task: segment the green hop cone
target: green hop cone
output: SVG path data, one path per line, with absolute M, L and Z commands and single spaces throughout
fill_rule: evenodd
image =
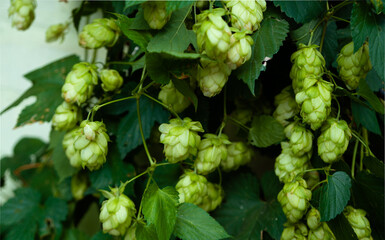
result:
M 206 10 L 197 16 L 197 22 L 194 24 L 193 29 L 197 35 L 197 42 L 200 53 L 205 52 L 209 58 L 220 61 L 224 61 L 227 57 L 228 51 L 230 47 L 230 43 L 231 31 L 229 27 L 222 17 L 226 12 L 224 8 L 218 8 L 211 10 Z
M 212 172 L 219 166 L 221 162 L 227 158 L 227 149 L 226 145 L 231 143 L 228 139 L 227 135 L 223 134 L 219 136 L 212 134 L 205 134 L 203 139 L 199 145 L 199 149 L 197 157 L 195 161 L 194 165 L 198 174 L 206 175 Z
M 94 87 L 98 82 L 97 72 L 97 68 L 95 65 L 85 62 L 81 62 L 73 66 L 71 71 L 67 75 L 64 84 L 62 88 L 62 96 L 66 102 L 71 103 L 76 103 L 80 105 L 88 100 L 92 96 Z
M 169 162 L 174 163 L 184 160 L 192 156 L 196 156 L 201 139 L 198 133 L 204 131 L 200 122 L 196 122 L 187 117 L 182 120 L 180 119 L 171 119 L 169 124 L 162 124 L 159 126 L 159 130 L 161 133 L 160 142 L 164 144 L 164 151 L 166 158 Z
M 72 129 L 81 118 L 81 112 L 80 108 L 75 105 L 65 102 L 64 102 L 56 108 L 54 116 L 52 118 L 52 124 L 55 129 L 56 130 L 60 131 L 64 130 L 68 130 Z
M 76 168 L 78 168 L 82 166 L 82 162 L 80 154 L 80 152 L 75 150 L 74 143 L 77 137 L 81 135 L 81 128 L 77 127 L 72 130 L 66 133 L 63 140 L 62 144 L 66 155 L 70 162 L 70 165 Z
M 177 113 L 183 112 L 191 103 L 188 98 L 178 91 L 171 80 L 168 84 L 161 87 L 161 91 L 159 93 L 158 98 L 165 104 L 172 107 L 173 110 Z
M 208 212 L 215 210 L 221 203 L 223 199 L 224 195 L 224 192 L 221 186 L 217 184 L 214 184 L 210 182 L 208 182 L 207 185 L 207 193 L 203 198 L 203 199 L 200 205 L 198 206 Z
M 200 205 L 203 201 L 204 197 L 208 194 L 208 188 L 207 186 L 208 182 L 206 178 L 191 171 L 186 171 L 180 178 L 178 182 L 175 187 L 179 194 L 179 202 L 181 203 L 185 202 L 190 203 L 197 205 Z
M 196 7 L 198 7 L 200 9 L 206 9 L 209 5 L 209 0 L 197 0 L 196 3 Z
M 105 18 L 101 18 L 97 19 L 94 19 L 92 23 L 85 25 L 82 31 L 79 35 L 79 46 L 86 48 L 95 49 L 103 47 L 112 47 L 117 41 L 119 37 L 120 31 L 119 27 L 116 24 L 114 20 Z
M 167 23 L 171 16 L 171 12 L 170 14 L 167 13 L 166 6 L 166 1 L 147 1 L 142 4 L 142 6 L 144 14 L 144 18 L 150 27 L 150 28 L 155 29 L 162 29 L 165 24 Z
M 108 145 L 109 137 L 106 132 L 105 124 L 97 121 L 93 122 L 85 120 L 80 124 L 81 134 L 74 140 L 74 146 L 75 150 L 80 152 L 81 162 L 83 168 L 86 167 L 91 171 L 99 169 L 106 161 L 106 158 L 108 150 Z
M 290 124 L 284 129 L 286 136 L 290 141 L 290 146 L 292 151 L 294 155 L 299 157 L 304 155 L 307 154 L 312 151 L 312 149 L 313 135 L 311 131 L 307 129 L 301 124 L 297 122 L 294 122 Z
M 339 160 L 346 150 L 348 146 L 351 135 L 352 137 L 351 131 L 347 123 L 343 120 L 338 120 L 333 118 L 329 118 L 324 124 L 321 129 L 321 135 L 317 138 L 318 149 L 318 153 L 322 160 L 326 163 L 332 163 Z
M 35 15 L 34 11 L 36 7 L 36 1 L 34 0 L 11 0 L 11 4 L 8 10 L 8 14 L 10 18 L 11 16 L 12 22 L 12 26 L 17 28 L 19 30 L 25 30 L 29 28 L 33 21 L 35 17 Z
M 225 63 L 213 61 L 206 59 L 201 58 L 201 62 L 202 66 L 198 66 L 198 80 L 200 88 L 204 96 L 208 97 L 212 97 L 220 93 L 222 89 L 228 80 L 231 70 Z
M 306 180 L 307 185 L 309 189 L 312 189 L 315 185 L 319 183 L 320 179 L 318 171 L 310 171 L 312 172 L 307 172 L 305 173 L 303 178 Z M 312 168 L 310 165 L 309 168 Z
M 243 64 L 250 59 L 252 52 L 252 51 L 251 47 L 253 43 L 253 39 L 244 32 L 239 32 L 233 34 L 230 39 L 230 48 L 229 48 L 226 62 L 230 69 L 234 70 Z
M 314 229 L 312 229 L 309 231 L 308 240 L 336 240 L 335 236 L 334 235 L 328 226 L 325 222 L 322 222 L 320 226 L 318 228 Z
M 284 187 L 279 193 L 277 198 L 281 205 L 284 213 L 286 215 L 287 219 L 290 223 L 295 223 L 299 221 L 303 216 L 306 212 L 306 211 L 309 206 L 309 202 L 313 193 L 307 189 L 306 181 L 304 179 L 300 179 L 293 182 L 285 183 Z
M 308 230 L 305 224 L 299 222 L 295 224 L 287 223 L 284 224 L 284 228 L 280 239 L 283 240 L 307 240 Z
M 102 82 L 101 86 L 102 88 L 105 92 L 111 92 L 116 91 L 121 87 L 123 83 L 123 79 L 119 73 L 118 71 L 111 69 L 103 69 L 100 73 L 100 78 Z
M 136 236 L 137 223 L 135 221 L 128 229 L 124 238 L 124 240 L 135 240 L 137 239 Z
M 280 155 L 276 158 L 275 165 L 275 173 L 278 177 L 281 182 L 286 183 L 290 182 L 300 173 L 308 169 L 309 165 L 309 160 L 311 155 L 307 154 L 300 157 L 295 156 L 288 142 L 281 142 L 282 151 Z
M 369 56 L 369 50 L 368 43 L 364 43 L 358 51 L 354 53 L 354 43 L 350 42 L 342 48 L 340 53 L 337 59 L 338 68 L 340 77 L 344 81 L 346 85 L 349 90 L 353 90 L 357 88 L 359 84 L 360 79 L 365 79 L 368 72 L 370 71 L 372 67 Z
M 227 146 L 227 158 L 223 159 L 220 164 L 222 169 L 227 172 L 230 171 L 234 171 L 238 169 L 239 167 L 248 163 L 251 161 L 253 155 L 253 151 L 246 143 L 242 142 L 234 142 Z
M 135 205 L 132 200 L 123 193 L 125 185 L 120 186 L 122 187 L 116 188 L 110 188 L 111 192 L 101 190 L 102 193 L 108 200 L 103 201 L 99 217 L 103 227 L 103 232 L 115 236 L 124 236 L 127 230 L 130 226 L 136 213 Z
M 69 25 L 68 23 L 64 24 L 63 23 L 59 24 L 52 25 L 47 29 L 46 34 L 46 42 L 53 42 L 59 39 L 64 39 L 65 32 Z
M 317 209 L 313 208 L 311 208 L 308 212 L 306 218 L 307 224 L 309 228 L 313 230 L 316 229 L 321 226 L 321 222 L 320 220 L 321 218 L 320 213 Z
M 78 172 L 78 173 L 72 176 L 71 181 L 71 193 L 75 200 L 81 200 L 84 196 L 84 192 L 87 190 L 88 186 L 88 180 L 87 175 L 82 172 Z
M 307 78 L 317 78 L 321 76 L 324 71 L 325 65 L 325 61 L 321 53 L 317 50 L 318 46 L 314 45 L 308 46 L 301 44 L 299 46 L 299 50 L 292 54 L 291 59 L 293 65 L 290 73 L 290 77 L 293 81 L 292 84 L 294 91 L 296 94 L 304 89 L 304 90 L 308 89 L 304 86 L 304 80 Z
M 303 90 L 297 93 L 295 98 L 297 103 L 301 105 L 301 114 L 303 121 L 311 126 L 311 129 L 315 130 L 319 128 L 329 115 L 331 110 L 331 102 L 332 84 L 321 79 L 309 78 L 304 79 L 304 86 Z
M 255 31 L 260 27 L 260 23 L 263 19 L 263 13 L 266 9 L 266 4 L 265 0 L 225 0 L 226 7 L 230 9 L 232 15 L 231 20 L 232 26 L 241 30 L 246 29 L 250 31 Z
M 349 222 L 357 236 L 359 240 L 372 240 L 370 223 L 369 222 L 367 218 L 365 217 L 366 213 L 364 210 L 360 209 L 355 209 L 351 206 L 347 206 L 343 212 L 345 216 Z
M 288 120 L 292 118 L 297 114 L 298 114 L 300 110 L 292 92 L 292 87 L 290 86 L 286 86 L 277 96 L 276 94 L 274 103 L 276 107 L 275 112 L 274 110 L 273 116 L 281 125 L 285 126 L 289 124 Z

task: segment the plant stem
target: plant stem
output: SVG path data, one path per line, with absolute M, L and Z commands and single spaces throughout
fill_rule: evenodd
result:
M 147 170 L 137 175 L 129 180 L 128 180 L 123 184 L 126 185 L 130 183 L 140 177 L 148 173 L 149 172 L 148 169 Z
M 218 168 L 219 181 L 219 185 L 222 185 L 222 174 L 220 168 Z
M 312 191 L 318 186 L 328 181 L 327 180 L 327 179 L 324 180 L 319 182 L 315 185 L 312 187 L 311 191 Z
M 325 37 L 328 23 L 328 17 L 325 21 L 323 28 L 321 39 L 320 44 L 319 52 L 323 53 L 322 52 L 322 50 Z
M 154 164 L 154 161 L 153 161 L 150 153 L 148 149 L 144 135 L 141 119 L 140 110 L 140 106 L 139 102 L 140 96 L 138 96 L 137 99 L 137 107 L 138 121 L 141 135 L 143 143 L 144 148 L 149 161 L 151 166 Z
M 357 139 L 354 147 L 354 148 L 352 160 L 351 175 L 354 180 L 355 176 L 354 178 L 355 175 L 355 168 L 356 158 L 358 147 L 359 142 Z
M 346 22 L 350 24 L 350 21 L 347 20 L 342 18 L 337 17 L 333 15 L 333 16 L 330 17 L 336 20 Z
M 143 95 L 155 102 L 159 104 L 165 108 L 169 111 L 175 116 L 180 119 L 181 119 L 177 113 L 171 108 L 165 104 L 149 95 L 147 93 L 143 92 L 144 93 L 140 93 Z
M 354 131 L 352 131 L 352 135 L 363 144 L 368 151 L 370 156 L 376 157 L 375 156 L 372 152 L 367 144 L 363 141 L 359 135 L 359 134 Z
M 237 120 L 229 116 L 228 115 L 228 119 L 232 121 L 242 127 L 247 131 L 250 131 L 250 128 L 243 124 Z
M 135 99 L 138 97 L 136 96 L 128 96 L 130 97 L 126 97 L 110 101 L 106 103 L 99 105 L 94 106 L 93 109 L 94 111 L 95 109 L 95 112 L 99 110 L 101 108 L 107 105 L 118 102 L 131 99 Z
M 337 97 L 334 97 L 335 100 L 338 106 L 337 120 L 339 120 L 340 114 L 340 105 L 338 100 Z
M 97 56 L 97 54 L 98 50 L 96 49 L 94 49 L 92 58 L 92 62 L 90 63 L 94 64 L 96 60 Z

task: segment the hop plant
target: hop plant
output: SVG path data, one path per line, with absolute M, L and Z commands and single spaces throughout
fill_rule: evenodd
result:
M 231 32 L 229 27 L 222 17 L 226 12 L 224 8 L 217 8 L 212 10 L 206 10 L 197 16 L 197 22 L 194 24 L 193 29 L 197 35 L 197 41 L 198 47 L 200 52 L 206 53 L 209 58 L 220 61 L 224 61 L 227 57 L 228 51 L 230 47 L 230 42 Z
M 320 179 L 318 171 L 310 171 L 312 172 L 307 172 L 304 174 L 304 178 L 306 181 L 308 188 L 311 189 L 320 181 Z M 311 168 L 311 166 L 308 167 Z
M 179 194 L 179 202 L 181 203 L 185 202 L 190 203 L 197 205 L 198 205 L 202 204 L 203 200 L 208 193 L 208 182 L 206 178 L 191 171 L 186 171 L 180 178 L 178 182 L 175 187 Z
M 290 223 L 295 223 L 299 221 L 303 216 L 306 212 L 306 211 L 309 206 L 309 202 L 312 195 L 311 191 L 307 189 L 306 181 L 304 179 L 300 179 L 293 182 L 285 183 L 284 187 L 278 194 L 277 198 L 281 205 L 284 213 L 286 215 L 287 219 Z
M 124 236 L 128 228 L 129 228 L 136 213 L 135 205 L 131 199 L 126 196 L 123 192 L 124 192 L 125 185 L 122 185 L 118 188 L 110 188 L 111 192 L 100 190 L 102 193 L 108 200 L 103 201 L 99 217 L 103 227 L 103 232 L 115 236 Z
M 227 172 L 229 171 L 233 171 L 237 170 L 240 166 L 244 165 L 251 161 L 253 154 L 253 150 L 249 147 L 243 142 L 234 142 L 227 146 L 227 158 L 223 159 L 220 164 L 222 169 Z
M 367 218 L 365 217 L 366 213 L 364 210 L 360 209 L 355 209 L 351 206 L 347 206 L 343 212 L 345 216 L 349 222 L 357 236 L 359 240 L 372 240 L 370 223 L 369 222 Z
M 159 130 L 161 133 L 160 142 L 164 144 L 164 151 L 166 158 L 169 162 L 174 163 L 184 160 L 192 156 L 196 156 L 201 139 L 198 133 L 204 131 L 200 122 L 195 122 L 190 119 L 186 117 L 183 120 L 179 119 L 171 119 L 169 124 L 162 124 L 159 126 Z
M 207 185 L 207 193 L 203 198 L 201 204 L 199 204 L 199 208 L 200 207 L 206 211 L 209 212 L 215 210 L 221 203 L 223 199 L 224 193 L 224 192 L 221 186 L 217 184 L 214 184 L 210 182 L 208 182 Z
M 84 173 L 80 172 L 78 172 L 78 173 L 71 177 L 71 193 L 75 200 L 80 200 L 83 198 L 84 194 L 88 187 L 88 181 L 87 177 Z
M 226 145 L 231 143 L 228 139 L 227 135 L 223 134 L 219 136 L 212 134 L 205 134 L 203 139 L 199 145 L 199 149 L 197 157 L 195 161 L 194 165 L 196 169 L 197 173 L 201 174 L 206 175 L 213 171 L 218 167 L 221 162 L 227 158 L 227 149 Z
M 75 127 L 76 123 L 81 119 L 81 110 L 75 105 L 65 102 L 64 102 L 56 108 L 55 113 L 52 119 L 52 124 L 55 129 L 56 130 L 60 131 L 65 130 L 69 130 Z
M 178 91 L 172 82 L 171 80 L 167 85 L 162 86 L 160 91 L 158 97 L 161 101 L 167 105 L 171 106 L 173 110 L 177 113 L 183 112 L 191 103 L 188 98 Z
M 253 43 L 253 39 L 245 33 L 248 33 L 246 32 L 239 32 L 233 34 L 230 39 L 230 48 L 229 48 L 226 62 L 230 69 L 234 70 L 243 64 L 250 59 L 252 51 L 251 47 Z
M 123 79 L 119 73 L 118 71 L 111 69 L 103 69 L 100 73 L 100 78 L 102 82 L 101 86 L 102 88 L 105 92 L 112 92 L 117 90 L 121 87 L 123 83 Z
M 36 5 L 36 1 L 34 0 L 11 0 L 11 4 L 8 10 L 8 14 L 10 18 L 11 16 L 12 22 L 12 26 L 17 28 L 19 30 L 24 30 L 28 29 L 34 20 L 35 16 L 34 9 L 35 11 Z
M 294 91 L 296 94 L 301 91 L 308 89 L 303 85 L 305 85 L 304 80 L 307 78 L 317 78 L 321 76 L 324 70 L 325 66 L 325 61 L 321 53 L 317 50 L 318 46 L 314 45 L 308 46 L 300 43 L 299 48 L 296 52 L 292 54 L 291 59 L 293 65 L 290 73 L 290 77 L 292 80 L 292 84 Z
M 59 24 L 52 25 L 47 29 L 46 34 L 46 42 L 53 42 L 59 39 L 64 39 L 65 32 L 69 25 L 68 23 L 65 24 L 61 23 Z
M 79 46 L 86 48 L 95 49 L 103 47 L 110 47 L 114 46 L 118 39 L 120 34 L 120 29 L 116 24 L 114 20 L 105 18 L 101 18 L 97 19 L 94 19 L 92 23 L 85 25 L 82 31 L 79 35 Z
M 78 135 L 73 143 L 75 151 L 80 151 L 81 164 L 83 168 L 86 167 L 91 171 L 99 169 L 106 161 L 107 151 L 108 153 L 108 145 L 109 137 L 106 132 L 105 124 L 101 122 L 96 121 L 92 122 L 85 119 L 80 125 L 81 132 L 78 132 Z
M 286 136 L 290 141 L 290 145 L 292 152 L 295 156 L 302 156 L 305 154 L 307 154 L 312 151 L 312 149 L 313 135 L 311 131 L 306 129 L 306 128 L 297 122 L 294 122 L 290 124 L 284 129 Z
M 287 223 L 284 224 L 284 228 L 281 236 L 281 240 L 307 240 L 308 230 L 305 224 L 299 222 L 295 224 Z
M 228 80 L 231 70 L 225 63 L 213 61 L 206 59 L 201 59 L 202 66 L 198 66 L 198 80 L 200 88 L 204 96 L 208 97 L 212 97 L 220 93 L 222 89 Z
M 321 226 L 321 222 L 320 220 L 321 218 L 320 213 L 317 209 L 313 208 L 311 208 L 308 212 L 306 218 L 307 224 L 310 229 L 316 229 Z
M 63 139 L 62 145 L 66 155 L 69 160 L 71 166 L 78 168 L 82 166 L 82 162 L 80 154 L 80 152 L 75 150 L 74 143 L 76 139 L 81 133 L 81 128 L 77 127 L 72 130 L 66 133 Z
M 321 135 L 317 138 L 318 149 L 318 153 L 322 160 L 327 163 L 332 163 L 338 160 L 343 154 L 346 150 L 348 146 L 351 135 L 351 131 L 347 123 L 343 120 L 338 120 L 333 118 L 329 118 L 324 124 L 321 129 Z
M 138 239 L 136 237 L 136 229 L 137 224 L 135 221 L 128 229 L 124 238 L 124 240 L 134 240 Z
M 340 77 L 344 81 L 346 85 L 349 90 L 353 90 L 357 88 L 359 84 L 360 79 L 365 79 L 367 74 L 371 69 L 372 67 L 369 56 L 369 48 L 366 42 L 358 51 L 354 53 L 354 43 L 350 42 L 342 48 L 340 53 L 337 59 L 338 68 Z
M 92 96 L 94 87 L 98 83 L 97 72 L 97 68 L 95 65 L 85 62 L 80 62 L 82 63 L 75 64 L 72 69 L 68 74 L 66 78 L 65 82 L 62 88 L 62 96 L 66 102 L 71 103 L 76 103 L 80 105 L 88 100 Z
M 246 29 L 250 31 L 256 31 L 260 27 L 260 23 L 263 19 L 263 13 L 266 9 L 266 4 L 265 0 L 226 0 L 226 5 L 230 10 L 232 15 L 231 20 L 232 26 L 241 30 Z
M 274 111 L 273 116 L 276 120 L 284 126 L 288 125 L 289 121 L 288 120 L 292 118 L 297 114 L 298 114 L 300 110 L 298 105 L 292 93 L 292 87 L 290 86 L 286 86 L 277 96 L 276 94 L 274 103 L 276 107 L 276 110 Z
M 321 79 L 306 78 L 304 81 L 304 89 L 296 94 L 296 102 L 301 105 L 301 114 L 303 121 L 310 125 L 313 130 L 318 129 L 327 118 L 329 116 L 331 109 L 331 100 L 332 84 Z
M 309 231 L 308 240 L 336 240 L 335 236 L 334 235 L 331 231 L 327 224 L 324 222 L 322 222 L 320 226 L 318 228 L 314 229 L 312 229 Z
M 167 23 L 171 16 L 171 12 L 170 14 L 167 13 L 166 6 L 166 2 L 164 1 L 147 1 L 142 4 L 142 6 L 144 14 L 144 18 L 150 27 L 150 28 L 155 29 L 162 29 L 166 23 Z

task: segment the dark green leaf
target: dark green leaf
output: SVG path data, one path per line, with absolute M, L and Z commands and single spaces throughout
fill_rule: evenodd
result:
M 94 236 L 92 236 L 91 240 L 112 240 L 113 238 L 112 236 L 106 233 L 104 233 L 101 231 L 97 232 Z
M 279 49 L 282 45 L 286 37 L 289 30 L 289 24 L 285 20 L 269 17 L 264 19 L 259 30 L 255 32 L 252 36 L 254 43 L 252 47 L 252 52 L 251 59 L 235 71 L 238 79 L 242 79 L 249 87 L 250 91 L 254 94 L 255 82 L 258 78 L 261 71 L 264 71 L 266 67 L 262 64 L 266 57 L 272 58 L 274 54 L 278 52 Z
M 332 231 L 337 239 L 345 239 L 358 240 L 358 239 L 350 224 L 346 218 L 343 214 L 339 214 L 333 219 L 327 222 L 327 223 L 329 227 Z
M 219 223 L 214 220 L 207 212 L 195 205 L 188 203 L 182 203 L 178 208 L 177 218 L 175 226 L 174 234 L 178 237 L 184 240 L 215 240 L 230 237 Z
M 278 122 L 271 116 L 265 115 L 254 117 L 249 134 L 249 140 L 251 144 L 257 147 L 268 147 L 272 145 L 280 142 L 286 138 L 284 134 L 282 125 Z
M 77 229 L 73 228 L 71 228 L 65 232 L 64 240 L 88 240 L 91 238 L 88 235 L 81 231 Z
M 138 222 L 137 224 L 136 233 L 135 232 L 137 240 L 158 240 L 158 239 L 155 227 L 153 224 L 146 225 L 143 223 Z
M 37 225 L 34 219 L 32 218 L 28 218 L 24 221 L 13 226 L 9 233 L 8 233 L 4 239 L 5 240 L 34 240 L 35 238 L 35 234 L 37 229 Z
M 193 90 L 187 82 L 181 79 L 173 78 L 172 81 L 176 89 L 186 97 L 190 100 L 189 101 L 193 103 L 195 110 L 196 111 L 197 111 L 198 105 L 198 99 L 196 95 Z
M 328 221 L 334 218 L 343 211 L 348 202 L 350 198 L 350 194 L 351 182 L 350 177 L 344 172 L 339 171 L 334 173 L 334 174 L 327 177 L 327 183 L 322 186 L 320 202 L 319 209 L 321 216 L 321 221 Z
M 299 28 L 293 31 L 291 31 L 290 35 L 293 41 L 295 41 L 298 46 L 300 42 L 301 43 L 304 44 L 308 44 L 309 40 L 310 40 L 311 32 L 320 20 L 321 19 L 314 19 L 309 22 L 305 23 Z M 321 25 L 313 32 L 313 36 L 312 41 L 314 44 L 319 45 L 322 34 L 322 25 Z
M 261 180 L 261 184 L 265 199 L 265 200 L 270 201 L 275 200 L 278 194 L 281 190 L 283 188 L 283 184 L 281 183 L 280 182 L 278 178 L 275 174 L 274 171 L 268 171 L 262 176 Z
M 153 175 L 153 178 L 158 185 L 159 187 L 174 186 L 175 186 L 179 179 L 179 178 L 182 174 L 180 166 L 177 164 L 172 164 L 168 165 L 163 165 L 156 168 Z
M 337 31 L 337 27 L 336 22 L 332 21 L 330 21 L 327 26 L 324 41 L 323 43 L 322 54 L 325 57 L 326 65 L 330 67 L 337 57 L 338 53 L 338 44 Z
M 366 168 L 370 170 L 373 174 L 377 176 L 377 177 L 384 178 L 384 172 L 385 168 L 384 167 L 384 163 L 378 159 L 374 157 L 368 156 L 369 157 L 365 157 L 363 162 Z
M 288 16 L 292 18 L 298 23 L 305 23 L 315 18 L 316 18 L 325 12 L 326 12 L 326 3 L 322 1 L 280 1 L 275 0 L 273 1 L 275 6 L 279 6 L 284 13 Z
M 376 134 L 381 135 L 381 131 L 379 125 L 376 115 L 374 111 L 364 106 L 353 101 L 351 101 L 352 112 L 353 114 L 354 119 L 357 124 L 357 125 L 361 125 L 368 129 L 370 131 Z
M 182 1 L 167 1 L 166 4 L 166 9 L 167 13 L 170 13 L 178 9 L 187 7 L 191 7 L 195 0 L 186 0 Z M 175 14 L 174 12 L 173 15 Z
M 40 236 L 47 234 L 53 234 L 58 237 L 60 237 L 62 230 L 62 223 L 66 218 L 68 212 L 68 208 L 67 204 L 64 200 L 56 198 L 50 197 L 44 202 L 44 207 L 41 211 L 40 217 L 38 221 L 39 221 L 39 228 Z
M 376 95 L 372 92 L 364 79 L 361 79 L 359 85 L 359 87 L 357 93 L 359 95 L 368 101 L 375 111 L 376 111 L 381 114 L 384 114 L 384 106 L 380 101 Z
M 379 91 L 382 88 L 384 88 L 384 81 L 382 81 L 374 69 L 373 69 L 367 74 L 366 79 L 365 79 L 370 89 L 375 92 Z
M 125 1 L 125 8 L 126 8 L 125 10 L 130 7 L 140 4 L 143 4 L 141 3 L 148 1 L 146 0 L 131 0 L 129 1 Z
M 36 102 L 24 108 L 20 114 L 17 121 L 16 127 L 22 126 L 28 123 L 42 122 L 46 122 L 50 121 L 58 105 L 59 105 L 64 101 L 61 97 L 61 89 L 67 73 L 71 70 L 72 66 L 80 61 L 78 56 L 72 54 L 71 56 L 64 58 L 49 64 L 41 68 L 27 74 L 24 76 L 33 83 L 33 86 L 24 93 L 13 103 L 0 113 L 1 114 L 18 105 L 25 99 L 32 96 L 36 96 Z

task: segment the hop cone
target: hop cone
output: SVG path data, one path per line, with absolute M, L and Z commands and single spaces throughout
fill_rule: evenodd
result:
M 124 240 L 137 240 L 136 235 L 137 224 L 135 221 L 128 229 L 124 238 Z
M 318 129 L 327 118 L 329 116 L 331 109 L 331 100 L 332 84 L 321 79 L 308 78 L 304 80 L 304 89 L 296 94 L 296 102 L 301 105 L 301 115 L 304 122 L 310 125 L 313 130 Z
M 230 47 L 228 51 L 227 60 L 227 65 L 233 70 L 237 68 L 243 64 L 250 59 L 252 51 L 251 46 L 253 44 L 253 40 L 250 36 L 246 35 L 246 32 L 239 32 L 233 34 L 230 39 Z
M 98 84 L 97 72 L 97 68 L 95 65 L 84 62 L 80 62 L 82 63 L 75 64 L 72 69 L 68 74 L 66 78 L 65 82 L 62 88 L 62 96 L 66 102 L 71 103 L 76 103 L 79 105 L 87 101 L 91 96 L 93 92 L 94 86 Z
M 322 222 L 320 226 L 318 228 L 314 229 L 312 229 L 309 231 L 308 240 L 336 240 L 335 236 L 334 235 L 331 231 L 327 224 L 324 222 Z
M 122 85 L 123 83 L 123 79 L 119 73 L 118 71 L 111 69 L 112 70 L 105 69 L 100 72 L 100 78 L 102 82 L 101 86 L 104 91 L 106 92 L 110 92 L 118 90 Z
M 227 149 L 226 145 L 231 143 L 228 139 L 227 135 L 223 134 L 219 136 L 212 134 L 205 134 L 203 139 L 199 145 L 198 155 L 195 161 L 194 165 L 197 171 L 197 173 L 201 174 L 206 175 L 213 171 L 218 167 L 221 162 L 227 158 Z
M 198 47 L 200 52 L 205 52 L 209 58 L 221 61 L 225 60 L 230 46 L 230 42 L 231 32 L 229 27 L 222 17 L 225 13 L 225 10 L 222 8 L 218 8 L 211 10 L 206 10 L 197 16 L 197 22 L 194 24 L 193 29 L 197 35 L 197 39 Z
M 74 146 L 75 150 L 80 152 L 81 162 L 83 168 L 86 167 L 91 171 L 99 169 L 106 161 L 106 157 L 108 150 L 108 145 L 109 137 L 106 132 L 106 129 L 104 123 L 96 121 L 92 122 L 85 120 L 80 124 L 81 134 L 75 139 Z
M 277 198 L 280 203 L 287 218 L 290 223 L 295 223 L 299 221 L 303 216 L 306 212 L 306 211 L 309 206 L 309 202 L 311 198 L 312 194 L 310 190 L 308 190 L 305 180 L 301 179 L 294 182 L 286 183 L 283 188 L 279 193 Z
M 68 130 L 72 129 L 81 118 L 81 113 L 79 108 L 75 105 L 65 102 L 62 103 L 62 104 L 58 106 L 52 119 L 52 124 L 55 129 L 56 130 L 60 131 L 64 130 Z
M 78 173 L 71 177 L 71 191 L 72 195 L 76 200 L 80 200 L 83 198 L 84 194 L 88 187 L 88 182 L 87 175 L 81 172 L 78 172 Z
M 284 228 L 281 236 L 281 240 L 307 240 L 308 230 L 305 224 L 299 222 L 295 224 L 287 223 L 284 224 Z
M 150 28 L 155 29 L 162 29 L 165 24 L 167 23 L 171 16 L 171 14 L 168 14 L 166 8 L 166 2 L 164 1 L 147 1 L 142 4 L 142 6 L 144 13 L 144 18 L 150 27 Z
M 75 150 L 74 143 L 77 137 L 81 135 L 81 128 L 78 127 L 66 133 L 63 140 L 62 144 L 66 155 L 70 162 L 71 166 L 78 168 L 82 166 L 82 162 L 80 154 L 80 152 Z
M 318 138 L 317 142 L 318 146 L 318 153 L 322 160 L 327 163 L 332 163 L 338 160 L 343 154 L 346 150 L 348 146 L 351 135 L 351 131 L 347 124 L 344 120 L 338 120 L 333 118 L 329 118 L 324 124 L 321 129 L 321 134 Z
M 135 216 L 136 212 L 135 205 L 132 200 L 123 194 L 124 190 L 124 185 L 118 188 L 110 188 L 111 192 L 101 190 L 103 194 L 108 200 L 103 201 L 100 213 L 99 218 L 103 226 L 103 232 L 108 233 L 115 236 L 124 236 L 124 235 L 131 224 L 132 220 Z
M 306 87 L 304 88 L 304 80 L 309 77 L 312 78 L 316 78 L 320 77 L 324 70 L 325 66 L 325 61 L 321 53 L 317 49 L 319 47 L 315 45 L 307 46 L 303 44 L 299 44 L 299 50 L 292 54 L 291 59 L 293 65 L 290 74 L 290 78 L 293 80 L 292 84 L 295 94 L 303 90 L 303 88 L 306 90 Z
M 298 105 L 294 98 L 291 86 L 289 86 L 285 88 L 279 94 L 275 96 L 275 100 L 274 102 L 276 106 L 276 109 L 273 114 L 273 117 L 284 126 L 288 125 L 289 121 L 288 120 L 294 117 L 299 111 L 300 110 Z
M 299 157 L 312 151 L 312 149 L 313 135 L 311 131 L 307 129 L 297 122 L 294 122 L 290 124 L 284 129 L 286 136 L 290 141 L 290 146 L 292 151 L 294 155 Z
M 204 96 L 208 97 L 212 97 L 220 93 L 225 84 L 226 83 L 231 72 L 231 70 L 225 63 L 207 60 L 208 59 L 201 59 L 202 67 L 200 65 L 198 68 L 198 80 L 200 88 Z
M 12 26 L 17 28 L 19 30 L 25 30 L 29 28 L 29 27 L 32 23 L 35 17 L 34 10 L 36 7 L 36 1 L 34 0 L 11 0 L 11 4 L 8 10 L 8 14 L 10 18 L 11 16 L 12 22 Z
M 260 23 L 263 19 L 263 13 L 266 9 L 266 4 L 265 0 L 228 0 L 224 2 L 226 2 L 226 6 L 230 9 L 232 16 L 231 20 L 232 26 L 241 30 L 246 29 L 250 31 L 255 31 L 260 27 Z
M 192 156 L 196 156 L 201 139 L 198 133 L 204 131 L 200 122 L 195 122 L 190 119 L 186 117 L 183 120 L 179 119 L 171 119 L 169 124 L 162 124 L 159 126 L 159 130 L 161 133 L 160 142 L 164 144 L 164 151 L 166 158 L 169 162 L 174 163 L 184 160 Z
M 224 192 L 221 186 L 217 184 L 214 184 L 210 182 L 208 182 L 207 185 L 207 193 L 203 198 L 202 202 L 199 205 L 201 208 L 208 212 L 215 210 L 221 203 L 223 199 L 224 193 Z
M 47 29 L 46 34 L 46 42 L 53 42 L 59 39 L 60 37 L 63 41 L 64 37 L 64 33 L 68 26 L 68 24 L 64 24 L 63 23 L 59 24 L 52 25 Z
M 349 222 L 357 236 L 359 240 L 372 240 L 370 223 L 369 222 L 367 218 L 365 217 L 366 213 L 364 210 L 360 209 L 355 209 L 351 206 L 347 206 L 343 212 L 345 216 Z
M 349 90 L 353 90 L 357 88 L 359 84 L 360 79 L 365 79 L 367 74 L 371 69 L 372 67 L 369 56 L 369 48 L 367 42 L 354 54 L 354 44 L 355 43 L 351 42 L 342 48 L 340 53 L 338 56 L 337 60 L 340 78 L 344 81 L 346 85 Z
M 309 189 L 312 189 L 314 185 L 315 186 L 320 180 L 320 179 L 318 171 L 310 171 L 312 172 L 307 172 L 305 173 L 303 178 L 306 180 L 307 185 Z M 309 168 L 311 168 L 310 165 Z
M 161 101 L 167 105 L 171 106 L 173 110 L 177 113 L 179 113 L 185 110 L 191 103 L 187 97 L 186 97 L 175 88 L 175 87 L 171 80 L 167 85 L 162 86 L 160 91 L 158 97 Z
M 207 180 L 204 176 L 196 174 L 196 173 L 188 171 L 186 171 L 184 175 L 182 175 L 175 188 L 179 193 L 179 202 L 181 203 L 185 202 L 194 204 L 199 205 L 203 202 L 204 197 L 208 194 L 208 188 L 207 184 L 208 184 Z
M 222 169 L 227 172 L 229 171 L 233 171 L 237 170 L 240 166 L 244 165 L 251 161 L 253 154 L 253 152 L 251 148 L 247 146 L 248 145 L 243 142 L 234 142 L 227 146 L 227 158 L 223 159 L 220 164 Z
M 101 18 L 99 19 L 95 19 L 92 23 L 85 25 L 82 31 L 79 35 L 79 45 L 86 48 L 96 49 L 104 46 L 108 47 L 112 47 L 117 41 L 119 37 L 120 31 L 119 27 L 116 24 L 114 20 L 105 18 Z
M 321 226 L 321 222 L 320 220 L 321 218 L 320 213 L 317 209 L 313 208 L 311 208 L 308 212 L 306 218 L 307 224 L 309 228 L 313 230 L 319 228 Z

